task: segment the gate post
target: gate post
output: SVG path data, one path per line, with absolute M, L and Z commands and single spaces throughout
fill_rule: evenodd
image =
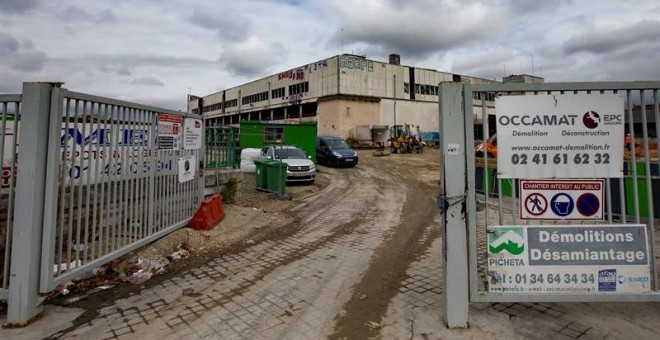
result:
M 444 212 L 443 221 L 444 237 L 443 258 L 444 312 L 446 327 L 451 328 L 466 328 L 468 324 L 469 297 L 468 292 L 468 263 L 467 204 L 466 200 L 468 192 L 466 178 L 467 173 L 466 162 L 466 116 L 463 98 L 464 85 L 460 82 L 456 83 L 439 83 L 439 100 L 441 143 L 441 176 L 443 191 L 440 204 Z
M 23 84 L 22 104 L 20 118 L 20 128 L 15 129 L 19 134 L 19 146 L 20 158 L 18 162 L 16 180 L 15 228 L 13 234 L 7 321 L 8 326 L 24 326 L 42 311 L 41 303 L 43 299 L 39 297 L 40 264 L 42 249 L 42 233 L 44 210 L 48 146 L 49 117 L 51 102 L 51 93 L 56 84 L 39 82 L 31 82 Z

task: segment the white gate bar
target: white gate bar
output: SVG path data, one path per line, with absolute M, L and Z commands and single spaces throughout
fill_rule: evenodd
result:
M 3 143 L 0 147 L 0 159 L 8 158 L 10 163 L 9 167 L 7 191 L 8 189 L 7 200 L 7 216 L 5 221 L 6 225 L 4 256 L 4 261 L 0 265 L 0 270 L 2 270 L 2 281 L 0 284 L 0 299 L 7 300 L 9 295 L 8 291 L 10 274 L 11 248 L 11 242 L 14 225 L 15 190 L 16 166 L 16 149 L 21 107 L 21 95 L 0 95 L 0 102 L 2 105 L 0 109 L 3 116 L 0 134 L 0 143 Z M 7 118 L 13 110 L 13 134 L 9 139 L 5 133 L 6 131 Z M 11 146 L 11 155 L 4 155 L 5 141 L 7 139 Z M 4 171 L 4 163 L 3 165 L 3 173 Z
M 642 118 L 642 128 L 644 148 L 645 166 L 646 197 L 647 201 L 648 221 L 648 229 L 650 236 L 650 249 L 652 270 L 652 274 L 655 279 L 652 282 L 652 289 L 657 290 L 658 289 L 656 261 L 656 252 L 654 222 L 654 208 L 651 166 L 651 154 L 649 148 L 649 139 L 647 121 L 647 113 L 645 95 L 645 91 L 640 89 L 641 104 L 640 111 Z M 656 126 L 659 122 L 655 120 Z
M 9 290 L 7 324 L 14 326 L 25 325 L 42 311 L 42 298 L 38 296 L 44 204 L 43 196 L 45 191 L 48 147 L 49 121 L 51 93 L 52 88 L 59 85 L 44 82 L 38 83 L 34 82 L 23 84 L 23 100 L 21 116 L 21 133 L 19 137 L 20 152 L 31 157 L 22 157 L 18 165 L 17 180 L 16 206 L 21 207 L 15 213 L 15 225 L 21 227 L 13 229 L 12 242 L 11 275 Z
M 467 117 L 463 100 L 463 83 L 439 83 L 439 106 L 441 117 L 440 121 L 442 140 L 441 156 L 443 196 L 440 203 L 444 209 L 443 217 L 444 241 L 444 262 L 443 266 L 444 276 L 444 313 L 446 326 L 450 328 L 466 328 L 468 324 L 469 295 L 468 280 L 468 239 L 466 213 L 468 201 L 472 201 L 468 208 L 476 210 L 474 203 L 474 189 L 470 195 L 466 181 L 467 168 L 466 157 L 467 150 L 465 134 Z M 474 177 L 474 164 L 471 164 L 472 171 Z M 469 119 L 471 124 L 471 113 Z

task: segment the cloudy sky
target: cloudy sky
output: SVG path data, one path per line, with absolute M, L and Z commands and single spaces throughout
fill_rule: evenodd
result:
M 23 81 L 62 81 L 72 90 L 174 109 L 186 109 L 185 98 L 188 93 L 204 95 L 345 52 L 365 55 L 370 59 L 386 61 L 389 53 L 400 53 L 402 64 L 500 80 L 503 75 L 521 72 L 543 76 L 547 81 L 660 80 L 660 0 L 615 1 L 593 0 L 238 0 L 0 0 L 0 93 L 18 93 Z

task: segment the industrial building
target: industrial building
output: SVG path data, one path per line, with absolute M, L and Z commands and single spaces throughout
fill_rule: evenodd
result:
M 371 126 L 374 131 L 398 124 L 409 124 L 421 131 L 439 131 L 438 83 L 447 81 L 477 83 L 497 83 L 497 81 L 421 68 L 401 65 L 399 55 L 390 55 L 389 62 L 374 61 L 358 55 L 342 54 L 292 69 L 199 98 L 191 97 L 188 110 L 194 113 L 203 113 L 208 125 L 238 126 L 241 120 L 280 121 L 318 121 L 318 135 L 330 135 L 356 139 L 357 127 Z M 487 111 L 494 114 L 494 98 L 486 98 Z M 481 106 L 474 106 L 475 122 L 479 123 L 481 116 Z M 481 105 L 480 99 L 474 105 Z

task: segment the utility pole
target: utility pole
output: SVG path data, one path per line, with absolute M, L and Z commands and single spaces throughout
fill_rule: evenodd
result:
M 393 75 L 393 94 L 394 98 L 393 113 L 393 118 L 394 122 L 393 125 L 396 125 L 396 106 L 397 102 L 396 85 L 396 75 L 397 74 Z

